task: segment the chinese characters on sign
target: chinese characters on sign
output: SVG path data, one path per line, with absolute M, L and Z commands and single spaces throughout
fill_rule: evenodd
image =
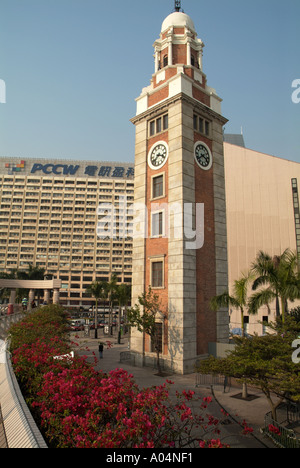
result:
M 134 168 L 132 167 L 127 168 L 117 166 L 113 168 L 112 166 L 101 166 L 99 172 L 98 171 L 98 166 L 87 166 L 85 170 L 85 175 L 92 176 L 104 177 L 121 178 L 134 176 Z

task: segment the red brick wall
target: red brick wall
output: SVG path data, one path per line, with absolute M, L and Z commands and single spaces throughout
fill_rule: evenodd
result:
M 195 203 L 204 203 L 204 246 L 196 251 L 196 266 L 197 276 L 196 280 L 197 290 L 197 354 L 205 354 L 208 350 L 208 342 L 212 342 L 216 341 L 216 313 L 210 310 L 209 303 L 210 299 L 216 295 L 216 278 L 215 255 L 215 240 L 214 215 L 213 168 L 208 171 L 202 170 L 195 161 Z M 212 142 L 203 136 L 195 132 L 194 141 L 204 141 L 212 151 Z
M 197 88 L 193 86 L 193 97 L 204 104 L 210 107 L 210 97 L 206 94 Z
M 165 80 L 161 81 L 158 82 L 160 83 L 156 83 L 156 77 L 155 75 L 154 80 L 153 84 L 154 88 L 155 88 L 162 85 L 163 83 L 167 81 L 171 78 L 177 74 L 177 68 L 166 68 L 165 73 Z
M 173 64 L 187 64 L 187 54 L 186 45 L 184 44 L 173 44 Z
M 167 326 L 168 308 L 168 238 L 151 238 L 151 186 L 152 176 L 162 174 L 160 173 L 165 173 L 165 197 L 164 197 L 152 202 L 156 204 L 163 204 L 168 202 L 168 162 L 159 170 L 153 170 L 147 164 L 147 194 L 146 201 L 147 199 L 148 222 L 148 237 L 146 240 L 146 276 L 145 280 L 146 290 L 150 284 L 150 257 L 157 256 L 164 256 L 164 289 L 153 289 L 153 292 L 158 295 L 162 306 L 162 313 L 166 314 L 166 317 L 164 325 L 164 333 L 163 354 L 168 354 L 168 344 L 167 340 L 168 334 Z M 158 141 L 162 140 L 168 143 L 168 132 L 164 132 L 148 140 L 148 145 L 147 156 L 153 144 Z M 150 352 L 150 342 L 149 337 L 146 337 L 145 350 Z M 166 219 L 166 230 L 167 228 L 167 217 Z
M 149 96 L 148 101 L 148 107 L 150 107 L 158 103 L 163 100 L 168 98 L 169 94 L 169 85 L 166 85 L 164 88 L 160 89 L 154 93 Z

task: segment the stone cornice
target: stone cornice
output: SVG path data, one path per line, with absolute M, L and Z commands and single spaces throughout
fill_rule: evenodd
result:
M 182 92 L 176 95 L 164 100 L 148 109 L 144 112 L 134 117 L 129 120 L 134 124 L 135 124 L 146 119 L 148 119 L 166 111 L 171 105 L 181 100 L 193 106 L 195 112 L 200 112 L 209 118 L 214 120 L 218 120 L 223 126 L 229 121 L 227 119 L 213 110 L 211 108 L 191 97 Z

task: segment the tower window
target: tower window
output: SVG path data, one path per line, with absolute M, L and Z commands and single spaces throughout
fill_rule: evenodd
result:
M 193 124 L 194 130 L 208 137 L 210 136 L 211 130 L 211 123 L 207 120 L 194 114 L 193 119 Z
M 166 54 L 163 58 L 163 67 L 167 67 L 168 65 L 168 57 Z
M 210 127 L 210 125 L 208 121 L 205 121 L 205 135 L 206 135 L 208 136 L 210 132 L 209 133 Z
M 150 124 L 150 136 L 156 135 L 155 134 L 155 121 L 151 121 Z
M 159 117 L 156 121 L 156 133 L 160 133 L 162 130 L 162 119 L 160 118 Z
M 197 68 L 199 68 L 199 65 L 197 59 L 194 55 L 191 55 L 191 65 Z
M 201 118 L 199 118 L 199 131 L 200 133 L 204 133 L 204 120 Z
M 163 117 L 163 130 L 167 130 L 168 128 L 168 114 L 165 114 Z
M 164 174 L 159 174 L 161 175 L 155 176 L 152 179 L 152 199 L 154 199 L 159 198 L 164 196 Z
M 154 237 L 160 237 L 164 235 L 164 213 L 163 211 L 159 211 L 151 214 L 151 236 Z
M 153 136 L 167 130 L 168 128 L 168 114 L 163 115 L 149 122 L 149 132 L 150 136 Z
M 164 281 L 163 274 L 163 270 L 164 262 L 162 261 L 152 261 L 151 264 L 151 287 L 154 288 L 162 288 L 163 286 Z

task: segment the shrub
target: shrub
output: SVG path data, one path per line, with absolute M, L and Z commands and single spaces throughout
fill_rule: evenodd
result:
M 132 376 L 122 369 L 115 369 L 107 375 L 100 374 L 82 357 L 75 354 L 72 358 L 55 359 L 56 357 L 71 354 L 71 345 L 66 339 L 66 318 L 62 308 L 50 306 L 33 312 L 21 323 L 12 327 L 11 331 L 12 349 L 12 360 L 16 376 L 21 385 L 25 397 L 49 445 L 54 448 L 162 448 L 195 446 L 199 447 L 224 448 L 219 440 L 209 435 L 219 434 L 218 421 L 213 416 L 205 414 L 211 401 L 209 398 L 199 401 L 199 414 L 195 415 L 189 406 L 191 402 L 197 401 L 193 391 L 177 394 L 176 402 L 172 402 L 169 393 L 170 381 L 158 387 L 139 389 Z

